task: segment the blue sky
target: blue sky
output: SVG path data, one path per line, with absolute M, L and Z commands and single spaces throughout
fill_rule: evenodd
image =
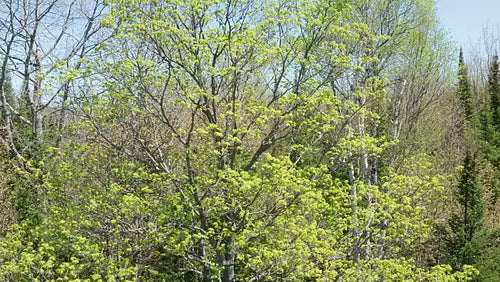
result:
M 447 30 L 458 45 L 467 45 L 470 43 L 479 40 L 484 25 L 497 26 L 500 22 L 500 0 L 437 0 L 437 14 L 443 26 Z

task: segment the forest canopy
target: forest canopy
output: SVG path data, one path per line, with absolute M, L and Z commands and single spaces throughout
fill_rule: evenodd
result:
M 169 0 L 2 0 L 0 11 L 0 167 L 0 281 L 464 281 L 498 281 L 500 274 L 499 204 L 500 186 L 500 74 L 498 57 L 486 55 L 487 64 L 471 69 L 462 49 L 456 48 L 436 20 L 434 0 Z

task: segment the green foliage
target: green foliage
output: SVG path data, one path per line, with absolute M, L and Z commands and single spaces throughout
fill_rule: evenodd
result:
M 400 259 L 400 250 L 427 235 L 429 228 L 426 214 L 420 203 L 423 194 L 442 189 L 437 178 L 422 178 L 418 176 L 390 174 L 380 187 L 358 183 L 359 193 L 356 197 L 359 203 L 370 197 L 378 200 L 369 206 L 360 204 L 354 216 L 349 203 L 354 200 L 349 193 L 350 184 L 332 178 L 326 168 L 291 168 L 292 164 L 288 159 L 277 159 L 269 155 L 251 171 L 222 170 L 214 173 L 225 178 L 219 183 L 220 195 L 207 198 L 201 204 L 210 210 L 209 227 L 206 231 L 191 223 L 197 216 L 190 206 L 193 202 L 176 189 L 171 177 L 162 173 L 147 172 L 140 164 L 119 162 L 112 152 L 93 147 L 75 145 L 60 153 L 45 166 L 52 174 L 44 176 L 44 184 L 38 187 L 47 193 L 42 198 L 47 210 L 45 220 L 35 227 L 26 223 L 16 227 L 15 232 L 1 240 L 0 247 L 2 254 L 0 273 L 3 280 L 39 280 L 76 279 L 96 281 L 100 280 L 198 280 L 197 272 L 205 262 L 193 260 L 197 253 L 200 240 L 208 240 L 206 259 L 216 276 L 222 269 L 217 264 L 218 252 L 226 250 L 226 237 L 233 234 L 236 254 L 237 277 L 244 279 L 251 277 L 262 280 L 288 280 L 298 281 L 322 278 L 358 281 L 378 279 L 427 281 L 430 277 L 452 281 L 464 281 L 473 271 L 469 269 L 452 274 L 451 269 L 437 267 L 428 271 L 416 268 L 412 260 Z M 357 262 L 352 260 L 353 251 L 363 247 L 380 248 L 380 244 L 394 246 L 385 250 L 385 258 L 363 259 Z M 200 190 L 210 189 L 211 179 L 199 180 L 197 185 Z M 364 233 L 360 237 L 349 232 L 354 226 Z M 237 220 L 229 222 L 225 220 L 229 210 Z
M 498 125 L 500 121 L 500 97 L 499 74 L 498 58 L 496 55 L 492 60 L 489 70 L 488 81 L 488 102 L 483 105 L 481 116 L 481 152 L 483 157 L 487 163 L 484 167 L 492 166 L 494 168 L 490 170 L 484 180 L 486 184 L 490 187 L 493 202 L 495 203 L 500 195 L 500 186 L 498 182 L 500 178 L 499 172 L 500 164 L 500 129 Z
M 476 178 L 477 171 L 476 170 L 475 157 L 468 151 L 465 158 L 458 185 L 458 190 L 455 197 L 459 207 L 458 212 L 453 215 L 449 222 L 451 230 L 450 238 L 447 242 L 447 247 L 450 254 L 449 262 L 454 268 L 458 269 L 467 264 L 471 265 L 476 263 L 484 247 L 485 241 L 480 237 L 483 230 L 485 211 L 485 205 L 483 199 L 483 192 Z
M 25 145 L 31 153 L 17 185 L 16 203 L 21 221 L 10 234 L 0 239 L 0 279 L 14 281 L 45 280 L 122 281 L 296 281 L 319 280 L 359 281 L 467 281 L 478 272 L 470 266 L 454 267 L 439 265 L 432 268 L 418 265 L 413 256 L 419 243 L 429 238 L 433 220 L 429 206 L 434 201 L 442 201 L 444 194 L 443 177 L 433 171 L 429 163 L 411 157 L 396 168 L 386 164 L 388 151 L 397 144 L 397 136 L 386 135 L 387 116 L 385 111 L 392 102 L 386 87 L 391 83 L 380 69 L 382 62 L 409 41 L 389 35 L 409 33 L 414 41 L 419 35 L 396 19 L 391 32 L 379 33 L 376 25 L 385 21 L 356 21 L 365 10 L 373 18 L 387 13 L 431 21 L 432 1 L 417 1 L 416 9 L 405 1 L 264 1 L 147 1 L 107 1 L 110 9 L 102 24 L 112 30 L 112 37 L 100 46 L 102 58 L 89 63 L 102 78 L 100 91 L 86 97 L 81 105 L 81 118 L 68 129 L 68 144 L 62 148 L 49 148 L 44 139 Z M 473 163 L 467 162 L 459 199 L 467 208 L 466 222 L 480 219 L 479 193 L 472 190 L 475 186 Z M 72 81 L 83 72 L 63 68 L 56 64 L 62 80 Z M 470 94 L 465 71 L 461 88 L 464 104 L 469 106 Z M 466 224 L 461 234 L 475 234 L 478 230 Z M 348 81 L 345 94 L 338 90 L 344 75 Z M 408 16 L 401 12 L 404 7 L 411 8 Z
M 466 239 L 470 240 L 476 231 L 481 229 L 485 211 L 485 206 L 482 197 L 482 190 L 476 179 L 477 170 L 476 172 L 475 156 L 468 152 L 465 157 L 464 163 L 458 186 L 457 201 L 463 208 L 463 215 L 459 221 L 463 222 L 466 235 Z
M 469 80 L 467 67 L 465 64 L 463 55 L 463 51 L 464 50 L 460 49 L 459 57 L 458 74 L 458 78 L 459 80 L 457 88 L 458 95 L 460 100 L 462 104 L 462 107 L 464 111 L 464 115 L 466 120 L 471 120 L 474 112 L 474 108 L 472 98 L 472 91 Z
M 477 266 L 479 273 L 477 279 L 478 281 L 491 282 L 498 281 L 499 277 L 500 269 L 498 262 L 500 259 L 500 247 L 492 247 L 484 250 L 478 260 L 481 262 Z
M 15 172 L 11 159 L 10 161 L 8 151 L 1 147 L 0 152 L 0 236 L 2 236 L 9 231 L 12 224 L 15 223 L 15 210 L 12 204 L 11 191 L 11 183 L 15 177 Z
M 500 125 L 500 90 L 499 79 L 500 71 L 498 61 L 498 56 L 494 56 L 491 63 L 488 78 L 488 89 L 490 96 L 490 108 L 492 120 L 492 124 L 496 127 L 495 128 L 497 132 L 499 130 L 498 126 Z

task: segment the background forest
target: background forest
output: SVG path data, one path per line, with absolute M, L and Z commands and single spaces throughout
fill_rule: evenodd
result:
M 453 45 L 436 20 L 434 0 L 88 0 L 0 0 L 0 281 L 495 281 L 500 281 L 500 68 L 495 49 L 469 58 Z M 485 43 L 500 40 L 485 33 Z

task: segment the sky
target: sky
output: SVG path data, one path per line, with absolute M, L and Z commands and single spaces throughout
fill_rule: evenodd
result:
M 459 45 L 466 45 L 478 40 L 482 32 L 484 26 L 488 25 L 497 28 L 500 23 L 500 0 L 437 0 L 437 15 L 445 29 L 449 32 L 453 39 Z

